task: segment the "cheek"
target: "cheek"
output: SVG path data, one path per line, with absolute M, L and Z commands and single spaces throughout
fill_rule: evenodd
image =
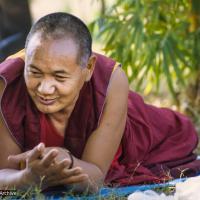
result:
M 77 87 L 77 81 L 73 80 L 69 80 L 65 82 L 65 83 L 57 85 L 57 88 L 59 88 L 59 90 L 65 92 L 63 93 L 67 93 L 76 89 Z
M 59 85 L 57 88 L 60 95 L 65 96 L 69 96 L 67 97 L 74 96 L 78 93 L 79 93 L 79 84 L 76 82 L 69 82 L 62 85 Z
M 38 80 L 37 80 L 30 78 L 26 78 L 25 80 L 27 88 L 29 89 L 27 90 L 31 90 L 36 89 L 36 88 L 38 84 Z
M 68 84 L 64 84 L 66 85 L 59 86 L 57 87 L 57 91 L 61 94 L 59 95 L 68 96 L 73 93 L 74 90 L 75 89 Z

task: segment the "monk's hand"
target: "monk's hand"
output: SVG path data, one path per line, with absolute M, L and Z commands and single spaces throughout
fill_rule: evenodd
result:
M 33 185 L 38 184 L 41 182 L 42 178 L 46 176 L 50 170 L 50 167 L 54 160 L 57 155 L 57 151 L 55 150 L 50 151 L 47 155 L 43 156 L 44 154 L 45 147 L 43 143 L 41 143 L 35 147 L 31 150 L 29 151 L 25 154 L 25 168 L 23 169 L 24 173 L 24 180 L 26 180 L 26 183 L 33 184 Z M 20 160 L 20 155 L 18 158 L 21 163 L 21 161 L 24 161 L 23 159 Z
M 56 167 L 56 169 L 51 175 L 47 176 L 46 177 L 44 180 L 44 185 L 48 187 L 59 185 L 68 185 L 76 183 L 79 183 L 88 180 L 88 178 L 89 178 L 87 174 L 83 173 L 83 171 L 81 167 L 75 167 L 71 169 L 66 168 L 64 161 L 61 161 L 62 163 L 63 164 L 58 167 Z M 55 170 L 55 165 L 54 168 Z
M 81 167 L 75 167 L 71 166 L 74 168 L 69 169 L 69 167 L 71 164 L 71 159 L 69 156 L 68 150 L 60 147 L 46 147 L 45 150 L 45 154 L 46 154 L 54 149 L 55 151 L 56 149 L 58 153 L 56 157 L 55 156 L 54 167 L 52 170 L 52 174 L 46 178 L 46 181 L 49 186 L 60 185 L 65 185 L 77 183 L 88 180 L 88 175 L 84 173 Z M 61 163 L 65 164 L 61 166 Z M 58 170 L 59 172 L 59 173 L 57 172 Z M 60 165 L 60 170 L 59 168 Z
M 62 160 L 66 159 L 66 161 L 65 162 L 67 166 L 65 167 L 69 167 L 71 163 L 71 161 L 67 152 L 66 149 L 58 147 L 45 147 L 41 153 L 40 158 L 44 157 L 49 151 L 54 150 L 58 151 L 58 154 L 55 160 L 58 162 L 62 161 Z M 8 158 L 8 161 L 11 163 L 17 164 L 19 165 L 19 169 L 24 169 L 26 166 L 26 161 L 28 157 L 29 157 L 32 150 L 31 150 L 18 154 L 14 155 L 10 155 Z M 45 144 L 41 143 L 40 144 L 35 147 L 41 148 L 39 146 L 43 145 Z
M 49 153 L 49 151 L 55 150 L 58 151 L 58 154 L 55 160 L 57 163 L 65 159 L 66 167 L 68 167 L 68 169 L 71 164 L 71 159 L 69 157 L 68 151 L 66 149 L 58 147 L 45 147 L 41 153 L 40 158 L 44 157 L 45 155 Z M 24 169 L 26 166 L 26 161 L 32 151 L 33 150 L 31 150 L 15 155 L 11 155 L 8 157 L 8 161 L 11 163 L 17 164 L 19 165 L 19 169 Z M 43 143 L 38 144 L 40 145 L 35 146 L 40 148 L 39 146 L 42 145 L 43 147 Z
M 40 181 L 40 186 L 42 180 L 42 187 L 43 189 L 50 186 L 71 184 L 76 183 L 78 183 L 84 181 L 88 179 L 88 175 L 83 173 L 83 170 L 79 167 L 73 167 L 72 169 L 68 169 L 71 164 L 71 160 L 68 153 L 65 149 L 58 147 L 44 147 L 44 144 L 40 144 L 31 150 L 17 155 L 12 155 L 8 157 L 9 162 L 13 162 L 18 164 L 21 165 L 20 169 L 26 169 L 26 176 L 28 176 L 31 181 L 36 183 Z M 31 172 L 33 176 L 30 177 Z
M 18 164 L 19 168 L 20 169 L 24 169 L 26 166 L 26 161 L 28 157 L 29 157 L 33 150 L 33 149 L 19 154 L 13 155 L 8 156 L 8 160 L 9 162 L 14 164 Z M 43 148 L 44 144 L 42 143 L 41 143 L 34 148 L 36 148 L 40 149 L 38 150 L 42 149 L 40 156 L 40 158 L 42 158 L 44 153 L 44 146 Z
M 46 147 L 44 151 L 44 154 L 46 154 L 50 151 L 55 150 L 59 153 L 58 154 L 55 159 L 55 162 L 59 163 L 60 161 L 65 160 L 66 160 L 66 162 L 67 166 L 65 167 L 69 168 L 71 164 L 71 162 L 72 162 L 70 157 L 69 155 L 69 151 L 67 149 L 60 147 Z
M 11 155 L 8 157 L 8 161 L 11 163 L 18 164 L 19 168 L 20 169 L 24 169 L 26 165 L 26 160 L 31 150 L 27 151 L 26 152 L 15 155 Z

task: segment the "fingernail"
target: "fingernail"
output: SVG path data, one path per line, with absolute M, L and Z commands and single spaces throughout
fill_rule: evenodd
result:
M 68 165 L 70 161 L 66 159 L 63 161 L 64 166 L 68 166 Z
M 80 171 L 81 173 L 82 169 L 83 168 L 78 167 L 76 167 L 76 171 Z
M 54 156 L 55 156 L 59 153 L 57 151 L 53 151 L 52 154 Z
M 81 173 L 82 171 L 82 169 L 81 168 L 77 168 L 75 171 L 75 173 Z
M 40 151 L 44 148 L 44 144 L 42 143 L 41 142 L 38 146 L 38 150 Z

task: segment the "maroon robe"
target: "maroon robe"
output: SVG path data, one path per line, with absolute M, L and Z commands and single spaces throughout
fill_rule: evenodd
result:
M 165 108 L 157 108 L 153 106 L 145 104 L 140 96 L 130 90 L 128 100 L 128 111 L 124 133 L 121 143 L 113 161 L 107 174 L 105 182 L 108 184 L 121 185 L 129 185 L 162 181 L 171 179 L 171 177 L 179 177 L 183 170 L 185 175 L 190 176 L 196 175 L 200 170 L 200 161 L 196 161 L 196 156 L 191 152 L 196 148 L 198 140 L 197 134 L 189 119 L 178 113 Z M 23 77 L 24 61 L 19 58 L 14 59 L 9 59 L 0 65 L 0 74 L 4 79 L 6 83 L 6 87 L 1 102 L 1 107 L 6 123 L 13 138 L 23 151 L 31 149 L 41 141 L 41 129 L 38 111 L 28 94 Z M 74 156 L 81 158 L 82 153 L 88 138 L 97 127 L 103 108 L 109 82 L 115 62 L 109 58 L 97 54 L 97 62 L 92 79 L 83 86 L 73 111 L 70 117 L 64 140 L 64 146 L 71 151 Z

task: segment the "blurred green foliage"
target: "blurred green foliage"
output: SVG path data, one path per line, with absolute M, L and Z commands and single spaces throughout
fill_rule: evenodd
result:
M 145 95 L 153 91 L 159 91 L 161 83 L 167 83 L 169 89 L 174 98 L 178 100 L 178 94 L 188 86 L 191 79 L 198 79 L 200 67 L 199 61 L 200 57 L 200 31 L 195 23 L 198 19 L 194 18 L 199 14 L 200 1 L 196 0 L 191 1 L 187 0 L 116 0 L 112 7 L 107 8 L 104 15 L 98 16 L 100 17 L 90 24 L 90 29 L 98 42 L 103 42 L 105 53 L 115 59 L 122 63 L 123 67 L 127 74 L 130 83 L 134 82 L 135 90 L 142 91 Z M 162 81 L 164 77 L 166 81 Z

